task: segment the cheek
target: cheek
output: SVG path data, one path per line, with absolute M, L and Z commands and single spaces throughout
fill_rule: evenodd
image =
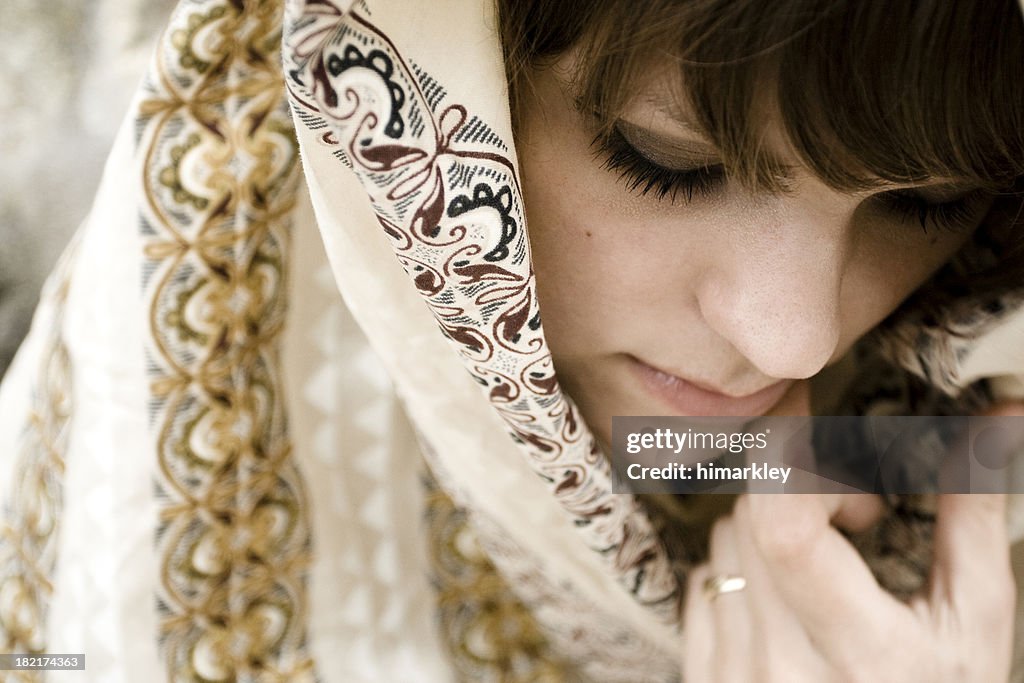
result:
M 703 246 L 687 242 L 701 233 L 696 228 L 708 216 L 659 204 L 628 192 L 615 174 L 603 168 L 591 145 L 592 136 L 550 72 L 540 72 L 533 80 L 535 87 L 525 102 L 517 144 L 530 242 L 546 336 L 556 356 L 622 351 L 638 338 L 645 338 L 679 328 L 679 321 L 690 316 L 681 305 L 687 298 L 693 260 L 687 257 Z
M 556 175 L 524 163 L 524 193 L 533 261 L 546 334 L 556 355 L 577 351 L 583 346 L 599 346 L 610 322 L 626 314 L 625 305 L 636 296 L 631 285 L 642 268 L 643 259 L 638 257 L 640 250 L 627 248 L 626 231 L 614 213 L 596 208 L 588 187 L 570 179 L 566 182 L 554 182 L 548 179 Z
M 944 233 L 924 234 L 914 226 L 896 225 L 890 222 L 885 226 L 859 230 L 844 276 L 841 304 L 843 319 L 842 341 L 837 350 L 837 357 L 841 355 L 861 336 L 869 331 L 894 311 L 946 263 L 969 240 L 969 233 Z
M 693 260 L 686 257 L 700 246 L 688 243 L 688 236 L 700 234 L 695 224 L 708 218 L 692 211 L 683 221 L 678 208 L 667 208 L 627 192 L 615 175 L 602 168 L 591 149 L 590 138 L 576 115 L 544 77 L 538 77 L 538 100 L 523 113 L 521 137 L 517 142 L 529 236 L 546 336 L 556 357 L 593 352 L 621 351 L 632 338 L 662 333 L 681 317 Z
M 686 234 L 695 234 L 678 220 L 652 216 L 651 206 L 639 207 L 615 179 L 588 155 L 552 139 L 551 147 L 520 152 L 530 241 L 546 335 L 556 357 L 596 351 L 620 351 L 630 338 L 667 332 L 683 314 L 691 283 L 692 260 L 686 257 L 701 246 L 688 244 Z

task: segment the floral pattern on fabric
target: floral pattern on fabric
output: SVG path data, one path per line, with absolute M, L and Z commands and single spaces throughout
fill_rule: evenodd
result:
M 315 681 L 307 640 L 307 568 L 312 558 L 306 494 L 289 443 L 278 359 L 280 334 L 284 323 L 290 213 L 298 180 L 297 151 L 279 65 L 281 4 L 275 0 L 199 0 L 181 3 L 158 49 L 138 111 L 137 126 L 144 199 L 140 222 L 145 246 L 144 285 L 150 309 L 149 372 L 152 397 L 150 415 L 158 462 L 157 499 L 161 513 L 156 538 L 161 567 L 159 596 L 160 646 L 171 681 Z
M 610 465 L 570 400 L 559 387 L 541 325 L 525 227 L 518 176 L 507 147 L 491 127 L 449 96 L 445 88 L 420 67 L 402 58 L 399 50 L 365 15 L 365 8 L 350 9 L 326 0 L 289 1 L 284 49 L 288 91 L 298 119 L 334 149 L 338 160 L 355 171 L 367 191 L 381 227 L 412 283 L 431 309 L 443 334 L 448 338 L 536 472 L 622 585 L 662 620 L 677 624 L 679 589 L 664 551 L 636 499 L 612 492 Z

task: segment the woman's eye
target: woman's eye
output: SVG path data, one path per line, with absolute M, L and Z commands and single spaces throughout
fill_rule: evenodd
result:
M 727 179 L 724 167 L 720 164 L 702 165 L 689 169 L 669 168 L 652 160 L 639 151 L 616 126 L 609 134 L 596 137 L 591 144 L 602 161 L 602 168 L 617 174 L 629 191 L 641 196 L 652 194 L 659 200 L 667 199 L 673 203 L 680 199 L 687 203 L 695 197 L 710 197 L 725 186 Z M 895 215 L 901 222 L 917 223 L 926 234 L 931 227 L 956 232 L 974 229 L 983 209 L 988 205 L 990 196 L 982 191 L 973 191 L 951 200 L 939 202 L 925 198 L 911 190 L 895 190 L 875 196 L 884 210 Z
M 917 222 L 925 233 L 931 227 L 952 231 L 965 231 L 973 228 L 978 219 L 980 211 L 987 203 L 988 195 L 980 191 L 970 192 L 958 198 L 943 202 L 931 202 L 907 190 L 896 190 L 879 195 L 888 210 L 898 215 L 902 221 Z
M 720 165 L 701 166 L 691 169 L 670 169 L 652 161 L 636 150 L 617 128 L 613 128 L 608 135 L 599 136 L 592 143 L 603 160 L 602 167 L 619 175 L 630 191 L 642 196 L 652 193 L 660 200 L 667 198 L 674 203 L 679 197 L 688 202 L 695 196 L 710 196 L 723 185 L 726 179 L 724 168 Z

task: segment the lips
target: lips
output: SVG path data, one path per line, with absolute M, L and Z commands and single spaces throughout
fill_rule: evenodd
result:
M 792 380 L 781 380 L 758 391 L 744 396 L 731 396 L 703 385 L 663 371 L 631 356 L 633 371 L 643 387 L 676 415 L 689 416 L 755 416 L 762 415 L 781 399 L 792 383 Z

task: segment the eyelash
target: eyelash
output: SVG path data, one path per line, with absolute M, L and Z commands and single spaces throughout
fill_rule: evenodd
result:
M 958 232 L 966 230 L 973 226 L 973 220 L 976 216 L 977 202 L 982 196 L 982 192 L 971 192 L 959 198 L 941 203 L 933 204 L 906 192 L 897 190 L 885 194 L 885 201 L 889 210 L 899 215 L 902 221 L 917 221 L 923 231 L 927 233 L 929 225 L 948 231 Z
M 706 197 L 725 184 L 725 171 L 721 165 L 707 166 L 688 170 L 668 169 L 653 162 L 638 152 L 616 128 L 607 135 L 601 135 L 592 142 L 604 159 L 602 167 L 618 174 L 630 191 L 642 196 L 653 192 L 660 201 L 668 197 L 674 202 L 681 190 L 689 203 L 695 195 Z
M 647 158 L 634 148 L 617 129 L 613 128 L 609 134 L 598 136 L 592 143 L 603 160 L 602 168 L 617 173 L 629 191 L 641 196 L 652 194 L 660 201 L 668 197 L 673 204 L 681 194 L 687 204 L 695 197 L 709 197 L 724 186 L 726 181 L 725 168 L 720 165 L 705 166 L 687 170 L 665 168 Z M 902 222 L 916 221 L 927 234 L 929 226 L 949 231 L 960 231 L 972 228 L 980 192 L 970 192 L 959 198 L 941 203 L 931 203 L 904 190 L 894 190 L 878 196 L 887 210 L 897 215 Z

